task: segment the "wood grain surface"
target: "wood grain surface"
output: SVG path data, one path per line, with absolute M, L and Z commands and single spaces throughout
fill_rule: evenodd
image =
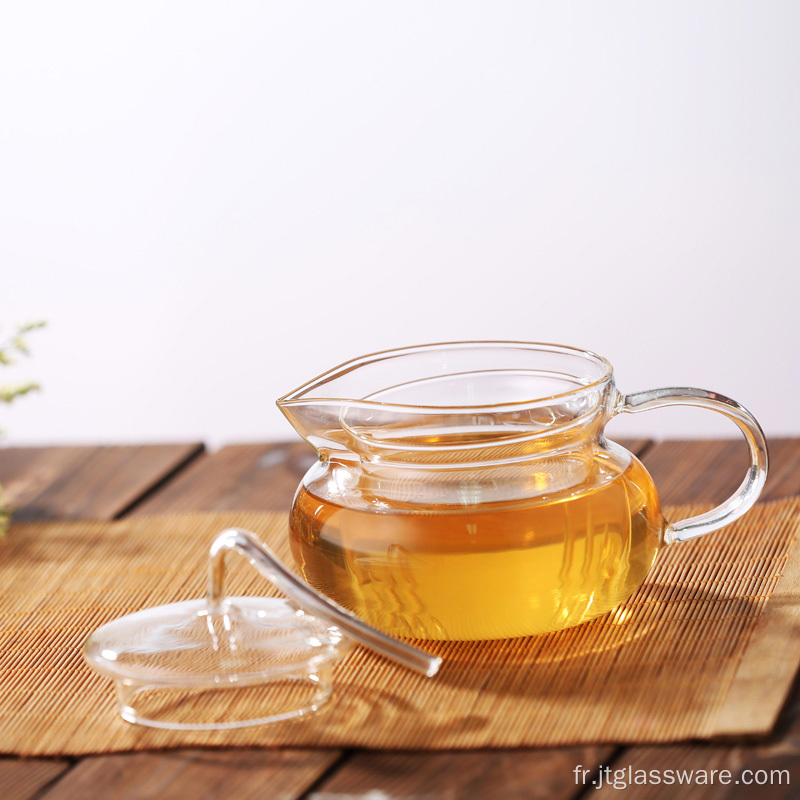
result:
M 0 482 L 3 486 L 5 501 L 14 511 L 14 518 L 18 520 L 61 518 L 87 518 L 114 519 L 202 453 L 203 444 L 189 444 L 144 446 L 17 448 L 0 448 Z M 25 800 L 34 796 L 70 768 L 72 762 L 62 759 L 21 759 L 1 758 L 0 763 L 0 784 L 3 800 Z
M 87 447 L 79 446 L 44 448 L 7 448 L 0 450 L 0 483 L 3 487 L 6 504 L 15 510 L 14 516 L 16 520 L 83 518 L 111 519 L 119 516 L 203 452 L 203 444 Z
M 321 750 L 283 750 L 244 749 L 227 751 L 189 750 L 92 757 L 84 758 L 42 796 L 67 800 L 94 800 L 98 798 L 113 798 L 120 800 L 213 800 L 218 797 L 233 800 L 263 800 L 268 797 L 277 800 L 291 800 L 302 796 L 339 757 L 338 753 Z
M 314 451 L 303 440 L 292 444 L 242 445 L 228 446 L 213 454 L 206 454 L 197 459 L 169 483 L 138 505 L 133 512 L 137 515 L 195 511 L 262 510 L 289 511 L 295 491 L 303 476 L 316 459 Z
M 662 503 L 679 504 L 698 502 L 720 503 L 733 493 L 743 479 L 749 466 L 748 451 L 743 439 L 713 441 L 679 440 L 657 443 L 646 450 L 642 458 L 643 462 L 656 483 Z M 767 482 L 761 500 L 793 496 L 800 493 L 800 439 L 770 439 L 768 445 L 770 462 Z
M 437 798 L 503 798 L 507 800 L 567 800 L 575 794 L 574 767 L 579 764 L 592 771 L 611 757 L 615 748 L 599 746 L 532 750 L 505 750 L 434 753 L 383 753 L 357 752 L 308 797 L 317 800 L 340 798 L 405 798 L 414 797 Z
M 735 772 L 779 766 L 796 770 L 794 787 L 760 786 L 758 797 L 796 797 L 800 773 L 800 692 L 794 691 L 773 737 L 761 743 L 619 748 L 560 748 L 541 750 L 437 753 L 388 753 L 325 751 L 179 751 L 82 759 L 74 765 L 62 759 L 0 759 L 0 783 L 3 799 L 90 797 L 168 797 L 195 794 L 200 797 L 317 797 L 349 796 L 474 798 L 569 797 L 604 795 L 575 782 L 574 768 L 581 763 L 584 769 L 644 764 L 646 768 L 727 765 Z M 199 445 L 185 445 L 169 453 L 148 448 L 60 448 L 0 450 L 0 479 L 20 503 L 19 518 L 114 517 L 129 509 L 133 514 L 236 509 L 287 510 L 297 484 L 314 457 L 303 442 L 277 445 L 233 445 L 213 454 L 201 454 Z M 664 503 L 719 502 L 738 486 L 746 468 L 746 448 L 740 440 L 707 442 L 627 443 L 632 452 L 643 452 L 642 460 L 654 476 Z M 765 499 L 800 494 L 800 438 L 770 441 L 771 464 Z M 753 797 L 753 786 L 737 785 L 725 787 L 694 786 L 681 792 L 681 797 Z M 674 787 L 652 787 L 629 797 L 675 797 Z

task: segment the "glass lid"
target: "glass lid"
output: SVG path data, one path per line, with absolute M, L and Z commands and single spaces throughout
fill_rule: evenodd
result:
M 127 721 L 153 727 L 189 730 L 227 729 L 278 721 L 313 712 L 328 700 L 333 688 L 333 668 L 356 641 L 406 667 L 433 677 L 442 661 L 380 632 L 323 596 L 287 569 L 256 535 L 243 529 L 229 529 L 218 535 L 210 550 L 207 597 L 145 609 L 112 621 L 95 631 L 84 645 L 83 656 L 92 668 L 115 682 L 118 710 Z M 240 552 L 270 582 L 286 594 L 287 598 L 225 597 L 225 557 L 230 550 Z

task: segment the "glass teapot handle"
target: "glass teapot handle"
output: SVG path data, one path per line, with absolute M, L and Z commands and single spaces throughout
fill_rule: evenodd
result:
M 720 505 L 708 512 L 673 523 L 668 524 L 665 534 L 665 543 L 684 541 L 716 530 L 736 520 L 748 511 L 757 500 L 765 483 L 768 467 L 768 456 L 765 436 L 759 424 L 750 412 L 734 400 L 716 393 L 692 387 L 674 387 L 649 390 L 626 395 L 620 394 L 614 413 L 636 413 L 664 406 L 689 405 L 717 411 L 736 423 L 744 435 L 750 451 L 751 464 L 743 481 L 734 494 Z

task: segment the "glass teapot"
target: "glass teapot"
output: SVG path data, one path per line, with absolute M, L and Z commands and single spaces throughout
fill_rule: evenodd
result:
M 623 395 L 615 387 L 611 363 L 592 352 L 560 345 L 514 342 L 457 342 L 386 351 L 347 362 L 281 398 L 277 405 L 320 457 L 300 483 L 290 515 L 291 550 L 304 578 L 322 593 L 389 635 L 427 639 L 470 640 L 524 636 L 571 627 L 606 613 L 629 597 L 644 579 L 660 548 L 718 529 L 744 514 L 757 499 L 767 476 L 766 440 L 756 419 L 737 402 L 718 394 L 695 388 L 665 388 Z M 736 494 L 710 512 L 672 523 L 664 520 L 654 482 L 636 456 L 605 438 L 605 424 L 616 415 L 668 405 L 695 405 L 721 412 L 739 426 L 750 449 L 751 465 Z

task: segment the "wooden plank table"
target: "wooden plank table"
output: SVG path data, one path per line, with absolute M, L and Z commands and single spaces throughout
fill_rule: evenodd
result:
M 348 797 L 547 798 L 602 797 L 619 792 L 576 783 L 575 767 L 592 770 L 589 781 L 601 766 L 658 769 L 729 769 L 736 778 L 744 770 L 789 769 L 792 784 L 754 787 L 741 784 L 681 787 L 681 798 L 727 798 L 800 796 L 800 687 L 795 686 L 774 734 L 766 741 L 626 747 L 602 746 L 430 753 L 327 749 L 305 750 L 234 749 L 227 751 L 192 749 L 65 759 L 0 757 L 0 799 L 9 800 L 111 797 L 128 798 L 318 798 Z M 146 514 L 211 510 L 286 510 L 298 483 L 314 457 L 307 445 L 301 443 L 234 445 L 208 455 L 199 444 L 122 447 L 11 448 L 0 450 L 0 480 L 17 509 L 16 519 L 95 517 L 109 519 Z M 740 441 L 653 442 L 642 440 L 623 443 L 640 456 L 655 479 L 664 503 L 722 500 L 737 486 L 746 468 L 746 449 Z M 764 499 L 800 495 L 800 438 L 770 441 L 771 468 Z M 675 786 L 628 787 L 630 797 L 657 798 L 675 796 Z

